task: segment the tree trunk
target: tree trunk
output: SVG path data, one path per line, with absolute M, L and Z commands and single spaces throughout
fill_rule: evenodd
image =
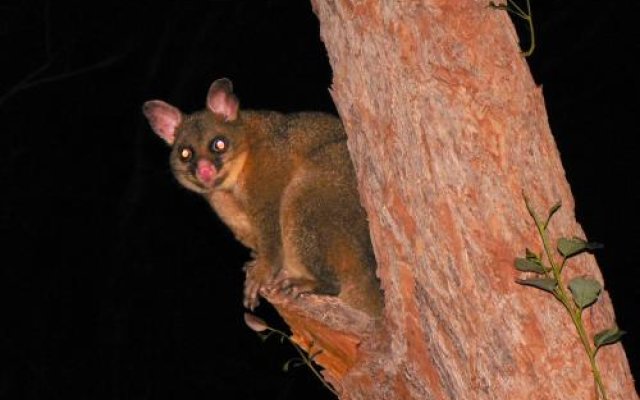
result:
M 564 204 L 550 225 L 550 236 L 585 236 L 574 215 L 574 203 L 547 120 L 541 88 L 535 85 L 518 47 L 518 39 L 506 12 L 490 9 L 486 0 L 312 0 L 334 73 L 332 94 L 349 136 L 349 145 L 359 182 L 363 205 L 367 211 L 385 299 L 384 321 L 376 323 L 330 299 L 314 298 L 296 307 L 273 300 L 302 345 L 323 351 L 316 359 L 325 369 L 325 375 L 345 399 L 593 399 L 595 392 L 590 365 L 566 310 L 549 293 L 515 283 L 521 274 L 513 269 L 514 257 L 522 256 L 526 246 L 538 252 L 542 247 L 523 200 L 523 190 L 542 214 L 559 200 Z M 609 399 L 638 399 L 625 355 L 620 343 L 603 348 L 596 356 Z M 589 335 L 616 324 L 609 296 L 604 291 L 600 300 L 583 314 Z M 575 275 L 587 275 L 603 282 L 594 258 L 586 254 L 572 259 L 563 273 L 566 282 Z

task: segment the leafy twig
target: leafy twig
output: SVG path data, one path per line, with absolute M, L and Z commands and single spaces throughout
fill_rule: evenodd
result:
M 507 3 L 497 4 L 491 0 L 489 3 L 489 7 L 496 9 L 503 10 L 520 18 L 526 20 L 530 34 L 530 40 L 529 49 L 521 52 L 526 57 L 530 56 L 533 52 L 535 48 L 535 32 L 533 22 L 533 18 L 530 4 L 530 0 L 526 0 L 527 11 L 526 12 L 513 0 L 507 0 Z
M 607 400 L 606 392 L 598 366 L 595 359 L 599 349 L 603 346 L 617 342 L 625 332 L 620 330 L 616 327 L 604 330 L 593 336 L 593 346 L 587 334 L 582 318 L 582 311 L 592 305 L 597 301 L 602 290 L 601 284 L 592 278 L 582 277 L 573 278 L 565 287 L 562 276 L 562 272 L 567 263 L 568 259 L 586 251 L 602 248 L 600 244 L 593 242 L 588 242 L 579 238 L 560 238 L 556 244 L 556 249 L 562 260 L 557 262 L 549 237 L 547 228 L 551 219 L 560 208 L 560 203 L 555 204 L 549 211 L 547 218 L 543 222 L 531 205 L 528 198 L 523 194 L 526 207 L 535 224 L 540 237 L 549 267 L 547 267 L 541 257 L 530 250 L 526 250 L 525 258 L 516 258 L 515 267 L 518 271 L 534 273 L 545 277 L 541 278 L 531 278 L 515 280 L 520 284 L 535 287 L 550 293 L 560 302 L 568 312 L 572 320 L 589 361 L 594 378 L 597 396 Z
M 282 368 L 287 372 L 290 366 L 307 365 L 312 372 L 321 382 L 325 387 L 335 395 L 338 396 L 338 394 L 334 388 L 327 382 L 317 369 L 313 363 L 314 358 L 321 353 L 321 349 L 308 355 L 306 354 L 298 344 L 293 341 L 291 337 L 284 332 L 271 327 L 262 319 L 250 313 L 244 313 L 244 318 L 245 322 L 249 328 L 260 334 L 262 339 L 265 340 L 274 334 L 279 336 L 282 343 L 285 339 L 292 345 L 299 355 L 299 358 L 289 359 Z M 303 364 L 296 364 L 299 362 Z

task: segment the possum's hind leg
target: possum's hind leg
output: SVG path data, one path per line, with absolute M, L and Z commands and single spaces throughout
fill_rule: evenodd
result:
M 281 227 L 283 247 L 283 268 L 276 278 L 274 288 L 294 297 L 307 293 L 330 295 L 338 295 L 340 291 L 339 279 L 336 275 L 336 266 L 329 264 L 328 250 L 334 242 L 333 219 L 326 197 L 326 188 L 321 189 L 320 185 L 305 185 L 299 180 L 295 186 L 288 188 L 287 202 L 282 204 L 281 213 Z

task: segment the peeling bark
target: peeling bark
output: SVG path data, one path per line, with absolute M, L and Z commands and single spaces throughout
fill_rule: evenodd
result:
M 332 94 L 349 136 L 349 145 L 358 177 L 363 204 L 368 213 L 380 278 L 385 294 L 385 316 L 376 322 L 332 299 L 310 296 L 303 302 L 285 303 L 272 299 L 302 345 L 324 350 L 317 360 L 343 399 L 594 399 L 594 386 L 589 364 L 571 321 L 561 304 L 546 293 L 516 284 L 513 261 L 527 246 L 537 251 L 542 247 L 522 200 L 523 189 L 540 212 L 561 199 L 563 206 L 550 225 L 551 236 L 585 236 L 574 215 L 574 203 L 548 123 L 541 88 L 535 84 L 518 47 L 518 39 L 506 13 L 487 8 L 488 1 L 404 0 L 312 0 L 334 73 Z M 597 358 L 610 399 L 638 399 L 622 345 L 603 347 Z M 600 301 L 583 314 L 589 335 L 615 324 L 614 311 L 605 291 Z M 574 275 L 587 275 L 603 282 L 593 256 L 583 254 L 572 260 L 564 275 L 567 282 Z

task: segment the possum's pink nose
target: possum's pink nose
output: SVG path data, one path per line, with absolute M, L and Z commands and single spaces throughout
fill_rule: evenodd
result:
M 214 177 L 216 173 L 215 167 L 212 163 L 207 160 L 202 159 L 198 161 L 197 167 L 197 171 L 196 171 L 198 179 L 199 179 L 204 183 L 210 183 Z

